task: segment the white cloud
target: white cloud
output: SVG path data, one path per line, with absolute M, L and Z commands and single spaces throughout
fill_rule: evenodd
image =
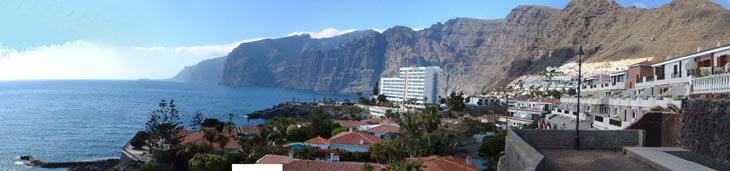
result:
M 21 51 L 8 48 L 0 47 L 0 80 L 56 79 L 136 79 L 143 78 L 162 79 L 171 77 L 181 70 L 184 66 L 192 65 L 203 60 L 224 55 L 236 46 L 227 45 L 171 48 L 157 47 L 123 47 L 82 40 L 65 43 L 64 44 L 40 46 Z M 223 53 L 224 48 L 231 47 L 225 54 L 213 56 L 210 54 Z
M 226 55 L 239 45 L 242 43 L 252 42 L 255 41 L 262 40 L 265 38 L 257 38 L 251 39 L 243 40 L 228 44 L 214 45 L 187 46 L 179 47 L 173 47 L 169 48 L 165 47 L 134 47 L 134 49 L 145 51 L 156 52 L 173 52 L 178 54 L 189 55 L 195 55 L 204 56 L 217 57 Z
M 24 50 L 18 50 L 6 47 L 0 44 L 0 80 L 58 79 L 137 79 L 141 78 L 164 79 L 172 77 L 186 66 L 195 64 L 203 60 L 226 55 L 241 43 L 251 42 L 264 39 L 257 38 L 238 41 L 227 44 L 174 47 L 151 46 L 147 47 L 128 47 L 112 45 L 99 42 L 93 42 L 85 40 L 79 40 L 62 44 L 38 46 Z M 299 32 L 289 34 L 285 36 L 309 34 L 314 38 L 327 38 L 355 31 L 355 29 L 341 30 L 329 28 L 316 33 L 312 32 Z M 372 29 L 381 32 L 382 30 Z
M 646 8 L 648 7 L 644 4 L 640 2 L 637 2 L 632 5 L 638 8 Z
M 336 36 L 356 31 L 355 29 L 339 30 L 332 28 L 327 28 L 317 33 L 313 32 L 295 32 L 287 35 L 287 36 L 300 35 L 304 34 L 308 34 L 313 38 L 327 38 Z
M 382 33 L 386 30 L 380 29 L 370 28 L 372 29 L 369 29 L 377 32 Z

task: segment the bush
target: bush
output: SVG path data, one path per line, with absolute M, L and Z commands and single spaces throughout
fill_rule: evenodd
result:
M 220 155 L 212 154 L 200 153 L 202 154 L 197 154 L 187 162 L 190 170 L 195 171 L 219 170 L 230 170 L 231 163 L 224 157 Z
M 333 137 L 338 134 L 345 131 L 345 129 L 341 127 L 337 128 L 336 128 L 332 130 L 332 132 L 331 136 L 333 136 Z
M 213 118 L 206 118 L 201 125 L 204 127 L 215 127 L 216 125 L 220 125 L 223 123 L 221 122 L 217 119 Z
M 135 134 L 135 136 L 131 139 L 130 143 L 135 149 L 139 149 L 146 145 L 146 141 L 147 141 L 149 135 L 147 132 L 143 131 L 140 131 Z
M 484 140 L 480 146 L 479 153 L 484 157 L 488 157 L 494 159 L 498 159 L 501 152 L 504 151 L 505 147 L 505 143 L 506 135 L 503 133 L 501 133 L 491 137 L 485 137 Z

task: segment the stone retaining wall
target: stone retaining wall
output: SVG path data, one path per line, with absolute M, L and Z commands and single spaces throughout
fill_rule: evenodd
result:
M 498 170 L 503 171 L 510 171 L 514 170 L 523 171 L 530 171 L 537 170 L 544 157 L 544 156 L 526 142 L 519 136 L 511 130 L 509 130 L 505 142 L 506 143 L 505 150 L 505 154 L 500 160 L 498 166 Z
M 681 146 L 691 151 L 713 158 L 718 159 L 726 163 L 730 163 L 730 100 L 727 96 L 713 95 L 704 95 L 700 96 L 694 96 L 683 103 L 682 108 L 684 113 L 683 122 L 684 122 L 681 133 L 680 140 Z

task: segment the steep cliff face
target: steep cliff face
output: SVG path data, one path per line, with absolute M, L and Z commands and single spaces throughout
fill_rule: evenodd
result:
M 696 51 L 697 47 L 712 48 L 719 40 L 730 44 L 730 11 L 707 0 L 677 0 L 654 9 L 626 8 L 612 1 L 598 0 L 573 0 L 563 10 L 540 6 L 518 6 L 504 20 L 490 20 L 459 18 L 436 24 L 423 30 L 415 31 L 406 27 L 396 26 L 381 33 L 370 31 L 358 32 L 325 39 L 313 39 L 306 35 L 264 40 L 242 44 L 228 55 L 221 84 L 234 86 L 247 85 L 259 85 L 338 93 L 369 92 L 380 76 L 396 76 L 399 67 L 436 65 L 444 69 L 442 94 L 455 90 L 467 93 L 478 93 L 488 88 L 505 84 L 519 76 L 543 70 L 548 66 L 557 66 L 576 59 L 575 52 L 578 45 L 584 46 L 587 61 L 606 61 L 653 56 L 660 60 L 669 55 L 678 56 Z
M 274 86 L 287 88 L 328 92 L 353 92 L 363 90 L 373 85 L 382 72 L 383 60 L 383 39 L 381 34 L 371 30 L 358 31 L 330 38 L 318 39 L 313 39 L 308 35 L 295 36 L 278 39 L 270 39 L 242 44 L 231 52 L 225 66 L 222 85 L 234 85 L 239 86 L 253 85 Z
M 223 72 L 223 68 L 227 57 L 219 57 L 202 61 L 195 65 L 189 66 L 186 67 L 175 76 L 166 81 L 181 82 L 191 83 L 212 84 L 218 84 L 222 80 Z

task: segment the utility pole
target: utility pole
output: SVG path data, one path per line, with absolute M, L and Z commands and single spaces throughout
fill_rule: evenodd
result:
M 582 76 L 581 74 L 582 60 L 584 53 L 582 49 L 582 45 L 581 45 L 577 54 L 579 56 L 579 60 L 578 67 L 579 65 L 578 72 L 578 76 L 577 101 L 576 121 L 576 136 L 575 140 L 576 146 L 575 145 L 576 150 L 580 150 L 580 142 L 579 133 L 580 113 L 581 113 L 580 109 L 581 103 L 580 104 L 581 92 L 581 88 Z

